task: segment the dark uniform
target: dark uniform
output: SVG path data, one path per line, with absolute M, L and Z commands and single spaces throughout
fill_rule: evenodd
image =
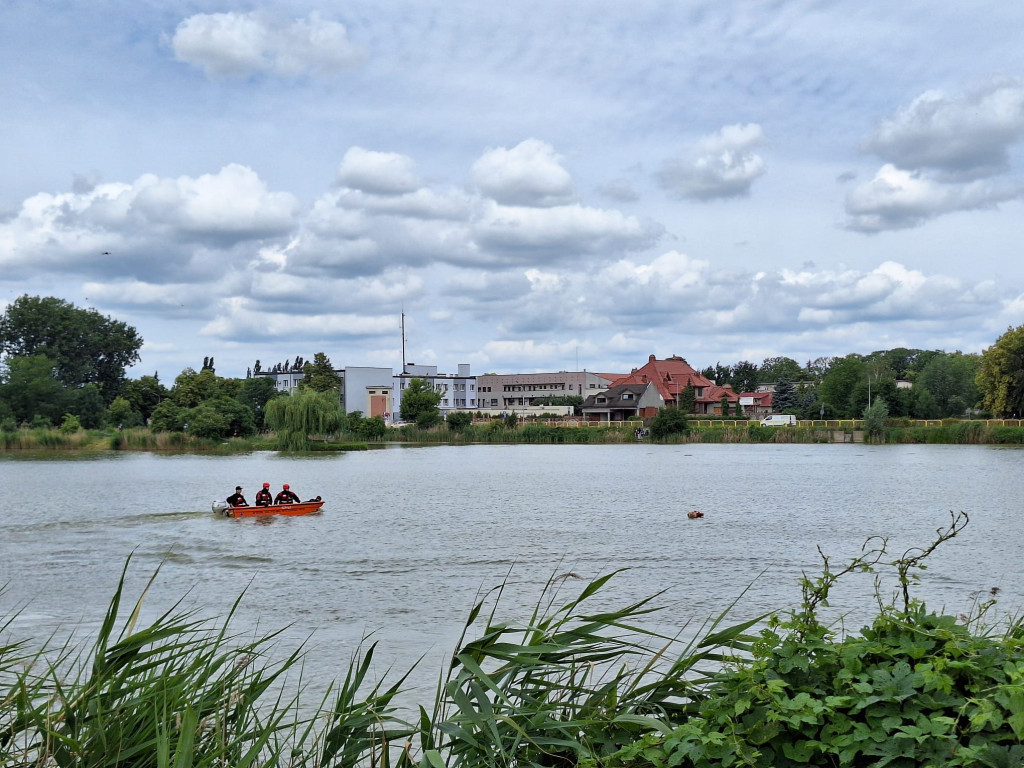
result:
M 239 486 L 235 488 L 235 493 L 229 496 L 226 500 L 229 505 L 233 507 L 248 506 L 248 503 L 241 492 L 242 488 Z
M 269 488 L 269 483 L 264 483 L 262 488 L 257 493 L 255 497 L 255 502 L 256 506 L 268 506 L 272 504 L 273 498 Z
M 274 504 L 287 504 L 299 502 L 300 498 L 295 493 L 290 490 L 290 486 L 284 483 L 282 491 L 278 493 L 274 500 Z

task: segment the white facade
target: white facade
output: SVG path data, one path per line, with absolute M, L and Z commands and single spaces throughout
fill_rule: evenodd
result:
M 364 417 L 382 416 L 388 421 L 396 411 L 398 406 L 394 403 L 392 383 L 393 372 L 391 368 L 347 366 L 339 372 L 344 379 L 342 399 L 346 413 L 361 412 Z
M 281 392 L 291 393 L 296 388 L 298 384 L 304 377 L 303 371 L 298 371 L 277 372 L 261 371 L 253 374 L 254 377 L 264 377 L 269 378 L 275 382 L 276 389 Z
M 476 377 L 471 374 L 469 364 L 458 364 L 458 374 L 448 374 L 438 373 L 437 366 L 419 365 L 407 362 L 404 373 L 393 376 L 394 410 L 396 416 L 401 413 L 401 395 L 413 378 L 424 379 L 440 396 L 439 408 L 443 415 L 449 411 L 464 410 L 476 410 L 478 406 Z

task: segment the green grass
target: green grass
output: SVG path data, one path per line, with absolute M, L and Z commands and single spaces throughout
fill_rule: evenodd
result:
M 307 450 L 364 450 L 368 444 L 392 442 L 462 445 L 478 443 L 503 444 L 621 444 L 634 442 L 633 425 L 571 427 L 539 422 L 525 422 L 510 430 L 497 421 L 488 424 L 475 424 L 457 432 L 444 425 L 428 429 L 419 429 L 412 424 L 390 429 L 378 440 L 343 432 L 333 435 L 328 443 L 312 441 Z M 88 451 L 109 450 L 185 452 L 226 454 L 279 449 L 278 442 L 274 434 L 220 440 L 204 439 L 178 432 L 151 432 L 147 427 L 122 430 L 82 430 L 68 435 L 54 428 L 0 431 L 0 450 Z M 891 444 L 902 443 L 1013 445 L 1024 444 L 1024 427 L 990 424 L 985 422 L 949 420 L 929 426 L 914 425 L 904 419 L 892 419 L 881 438 L 872 441 Z M 657 439 L 648 435 L 644 442 L 659 444 L 728 443 L 821 443 L 831 441 L 834 430 L 823 426 L 763 427 L 755 423 L 741 426 L 693 425 L 686 431 Z M 852 432 L 853 428 L 847 427 L 839 431 Z

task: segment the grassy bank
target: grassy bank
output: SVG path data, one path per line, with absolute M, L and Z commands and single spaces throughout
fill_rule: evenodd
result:
M 233 629 L 231 614 L 218 624 L 171 610 L 149 626 L 137 627 L 139 608 L 122 606 L 130 560 L 94 642 L 81 650 L 70 645 L 33 651 L 30 642 L 11 637 L 12 622 L 0 623 L 0 764 L 7 766 L 253 766 L 477 768 L 544 766 L 555 768 L 657 768 L 729 766 L 1020 766 L 1024 754 L 1024 626 L 1012 619 L 995 628 L 983 624 L 993 603 L 980 603 L 970 618 L 935 615 L 912 596 L 913 586 L 928 554 L 961 531 L 968 520 L 958 514 L 930 545 L 891 559 L 883 541 L 839 567 L 823 555 L 821 575 L 803 580 L 798 610 L 731 625 L 727 607 L 687 643 L 645 628 L 659 610 L 654 596 L 616 609 L 603 603 L 602 590 L 614 573 L 577 588 L 570 573 L 551 579 L 530 616 L 518 621 L 500 617 L 501 584 L 472 609 L 451 662 L 438 681 L 436 697 L 410 713 L 394 707 L 405 677 L 386 682 L 368 679 L 374 647 L 355 653 L 346 677 L 312 705 L 301 701 L 301 649 L 277 659 L 274 634 L 253 640 L 250 631 Z M 896 578 L 897 594 L 860 633 L 843 635 L 820 621 L 819 612 L 837 581 L 851 572 L 886 569 Z
M 694 420 L 687 431 L 657 439 L 647 435 L 643 442 L 664 444 L 717 443 L 812 443 L 845 442 L 1002 445 L 1024 445 L 1024 427 L 996 422 L 948 420 L 930 422 L 925 425 L 907 420 L 892 419 L 880 434 L 872 435 L 865 433 L 862 422 L 803 422 L 793 427 L 762 427 L 756 422 Z M 390 429 L 377 441 L 361 435 L 344 433 L 310 443 L 312 451 L 340 451 L 365 450 L 370 446 L 396 442 L 412 444 L 622 444 L 636 442 L 634 431 L 641 422 L 604 426 L 568 426 L 555 423 L 526 422 L 509 429 L 498 420 L 487 424 L 474 424 L 456 432 L 444 426 L 421 430 L 412 424 Z M 273 434 L 221 440 L 209 440 L 178 432 L 152 432 L 144 427 L 124 430 L 81 430 L 69 433 L 53 428 L 0 432 L 0 451 L 89 451 L 112 450 L 229 454 L 278 449 L 278 442 Z
M 79 430 L 72 432 L 64 432 L 57 428 L 37 428 L 0 431 L 0 451 L 99 451 L 114 450 L 166 452 L 223 453 L 248 452 L 258 450 L 276 450 L 276 444 L 271 436 L 256 436 L 249 438 L 231 438 L 224 440 L 210 440 L 179 432 L 153 432 L 146 428 L 137 428 L 121 430 Z

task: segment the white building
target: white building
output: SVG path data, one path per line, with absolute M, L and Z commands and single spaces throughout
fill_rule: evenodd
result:
M 347 366 L 339 372 L 343 379 L 342 400 L 346 413 L 360 412 L 367 418 L 381 416 L 389 420 L 398 409 L 397 403 L 393 402 L 393 373 L 392 368 Z
M 443 414 L 453 410 L 477 410 L 477 392 L 476 377 L 470 373 L 470 364 L 458 364 L 458 373 L 452 374 L 438 373 L 437 366 L 419 365 L 412 363 L 406 363 L 404 372 L 393 377 L 394 405 L 394 414 L 400 414 L 402 393 L 413 378 L 423 379 L 441 396 L 439 408 Z
M 341 383 L 339 396 L 346 413 L 361 412 L 367 418 L 378 415 L 388 417 L 396 411 L 392 401 L 392 378 L 393 372 L 391 368 L 350 366 L 333 371 L 340 377 Z M 305 375 L 300 371 L 275 372 L 261 371 L 253 376 L 269 377 L 273 380 L 278 391 L 291 394 Z

